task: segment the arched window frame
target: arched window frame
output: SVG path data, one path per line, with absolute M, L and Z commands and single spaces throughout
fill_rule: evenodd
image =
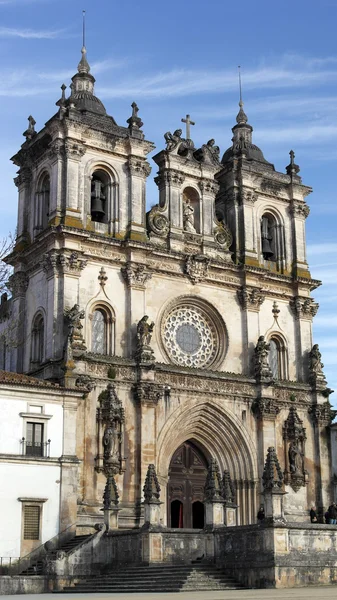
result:
M 51 182 L 50 175 L 47 171 L 43 171 L 40 175 L 38 181 L 35 197 L 34 229 L 37 234 L 47 228 L 49 222 L 50 206 L 50 196 Z
M 193 208 L 194 225 L 195 231 L 198 234 L 202 233 L 203 229 L 202 217 L 201 202 L 200 192 L 191 184 L 188 184 L 183 187 L 181 194 L 182 202 L 181 201 L 182 213 L 182 226 L 184 230 L 184 207 L 185 197 L 187 197 L 190 203 Z
M 277 211 L 268 207 L 264 207 L 263 211 L 260 216 L 259 221 L 260 254 L 261 260 L 265 267 L 275 269 L 282 273 L 286 271 L 286 255 L 285 232 L 283 218 Z M 267 218 L 269 222 L 270 240 L 270 246 L 273 254 L 268 260 L 263 253 L 263 219 Z
M 113 199 L 112 190 L 114 186 L 114 178 L 111 172 L 101 165 L 96 165 L 91 169 L 90 180 L 90 190 L 89 209 L 88 213 L 91 215 L 91 220 L 96 223 L 107 223 L 111 220 L 112 212 L 112 203 Z M 95 180 L 99 180 L 102 184 L 102 188 L 101 191 L 104 196 L 102 203 L 104 211 L 102 218 L 98 218 L 93 215 L 93 199 L 92 195 L 94 192 L 94 184 Z
M 88 338 L 90 351 L 95 354 L 100 354 L 102 353 L 95 352 L 93 346 L 94 342 L 93 337 L 93 328 L 94 316 L 96 312 L 102 313 L 104 317 L 104 340 L 105 350 L 102 354 L 111 356 L 115 354 L 115 315 L 113 309 L 105 303 L 95 303 L 91 308 L 89 316 L 89 321 L 90 325 Z
M 43 362 L 45 353 L 45 320 L 44 316 L 42 312 L 38 312 L 35 316 L 32 323 L 31 338 L 31 362 L 36 364 L 40 364 Z
M 276 333 L 272 333 L 268 338 L 268 344 L 274 343 L 276 347 L 277 357 L 277 377 L 274 371 L 273 374 L 274 378 L 278 380 L 289 380 L 289 370 L 288 351 L 286 342 L 283 337 Z M 272 348 L 270 348 L 269 353 L 269 363 L 272 370 L 271 356 Z

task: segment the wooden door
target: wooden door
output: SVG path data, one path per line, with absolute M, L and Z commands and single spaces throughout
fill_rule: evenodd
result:
M 192 442 L 188 441 L 180 446 L 175 452 L 171 460 L 169 470 L 168 495 L 168 523 L 169 527 L 187 528 L 202 528 L 204 524 L 203 512 L 204 490 L 207 472 L 207 463 L 206 459 L 200 450 Z

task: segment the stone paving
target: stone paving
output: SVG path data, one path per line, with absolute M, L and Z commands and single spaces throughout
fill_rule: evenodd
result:
M 336 599 L 337 593 L 337 585 L 333 586 L 310 587 L 286 589 L 267 589 L 245 590 L 227 590 L 206 592 L 157 593 L 151 594 L 147 593 L 121 594 L 81 594 L 60 594 L 20 595 L 2 596 L 1 600 L 5 599 L 12 600 L 55 600 L 63 595 L 68 599 L 73 598 L 77 600 L 93 598 L 96 600 L 102 598 L 112 598 L 112 600 L 143 600 L 147 599 L 154 600 L 158 599 L 163 600 L 251 600 L 323 600 Z

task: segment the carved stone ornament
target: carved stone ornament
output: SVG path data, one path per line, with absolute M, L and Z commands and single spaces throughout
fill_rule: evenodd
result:
M 262 290 L 263 289 L 253 287 L 243 286 L 237 291 L 237 295 L 239 302 L 241 306 L 244 310 L 252 310 L 258 312 L 261 306 L 265 299 L 265 295 Z
M 264 336 L 260 336 L 257 344 L 254 351 L 254 360 L 255 378 L 258 380 L 268 380 L 272 379 L 272 373 L 271 369 L 269 365 L 269 354 L 270 344 L 265 342 Z
M 115 479 L 112 473 L 107 476 L 107 479 L 103 495 L 103 510 L 109 510 L 117 508 L 119 503 L 119 496 Z
M 277 196 L 281 193 L 282 189 L 282 185 L 279 183 L 269 179 L 263 179 L 261 183 L 261 191 L 262 191 L 268 194 Z
M 145 265 L 141 264 L 133 264 L 129 262 L 126 266 L 121 268 L 121 272 L 124 279 L 126 283 L 129 287 L 136 287 L 144 289 L 147 282 L 152 277 L 152 273 L 148 271 Z
M 286 484 L 288 484 L 297 492 L 300 488 L 306 484 L 307 474 L 304 468 L 304 466 L 306 431 L 303 426 L 303 422 L 298 415 L 295 406 L 291 406 L 288 417 L 284 423 L 283 430 L 283 437 L 285 444 L 285 464 L 286 466 L 284 474 Z
M 150 165 L 146 160 L 139 158 L 135 157 L 131 157 L 128 164 L 131 176 L 136 176 L 144 178 L 147 178 L 150 174 L 152 169 Z
M 222 483 L 222 495 L 226 505 L 228 506 L 235 503 L 235 491 L 233 482 L 230 476 L 230 475 L 229 471 L 225 470 L 223 474 Z
M 203 255 L 194 255 L 188 256 L 185 267 L 185 271 L 188 276 L 193 284 L 199 283 L 207 277 L 209 269 L 210 263 L 210 259 Z
M 263 489 L 271 491 L 274 490 L 280 490 L 283 485 L 283 475 L 277 456 L 276 452 L 274 447 L 269 447 L 268 450 L 262 478 L 263 482 Z
M 315 404 L 309 407 L 308 411 L 314 423 L 315 424 L 321 426 L 326 426 L 330 425 L 332 421 L 333 421 L 337 414 L 337 410 L 332 409 L 332 404 L 328 401 L 322 404 Z
M 66 140 L 64 145 L 66 156 L 71 159 L 75 160 L 79 160 L 83 157 L 86 152 L 86 148 L 85 148 L 84 144 L 71 140 Z
M 78 276 L 87 264 L 87 260 L 82 253 L 75 251 L 62 251 L 52 250 L 43 255 L 42 265 L 47 277 L 53 277 L 57 272 L 70 274 Z
M 240 199 L 242 204 L 247 204 L 254 205 L 258 197 L 255 191 L 254 190 L 242 189 L 240 193 Z
M 155 178 L 155 182 L 160 189 L 166 185 L 178 186 L 179 187 L 182 185 L 185 179 L 185 175 L 177 170 L 172 169 L 166 170 L 159 173 L 159 175 Z
M 212 180 L 207 180 L 205 179 L 198 182 L 198 186 L 201 191 L 204 195 L 213 195 L 217 194 L 220 188 L 219 184 L 216 182 Z
M 27 274 L 23 271 L 19 271 L 10 276 L 7 285 L 8 289 L 11 291 L 13 299 L 24 296 L 27 290 L 29 283 L 29 278 Z
M 138 403 L 142 405 L 155 406 L 163 398 L 165 390 L 163 385 L 143 381 L 145 382 L 139 382 L 136 384 L 134 389 L 135 393 L 135 398 Z
M 148 468 L 144 486 L 143 488 L 144 498 L 144 503 L 149 504 L 156 504 L 160 503 L 160 493 L 161 489 L 158 480 L 154 465 L 150 464 Z
M 99 283 L 102 288 L 103 291 L 108 279 L 108 277 L 104 268 L 102 266 L 99 272 L 98 279 Z
M 24 187 L 28 187 L 30 184 L 32 177 L 32 171 L 30 167 L 21 167 L 17 176 L 14 180 L 15 185 L 19 188 Z
M 136 350 L 135 357 L 138 362 L 147 363 L 152 363 L 154 360 L 154 353 L 150 345 L 153 331 L 154 327 L 154 322 L 150 323 L 149 318 L 146 314 L 137 324 L 137 345 Z
M 106 390 L 100 393 L 98 400 L 99 404 L 96 415 L 96 419 L 98 426 L 98 454 L 96 458 L 96 470 L 104 472 L 107 477 L 123 472 L 123 453 L 122 449 L 125 418 L 125 413 L 122 404 L 117 395 L 115 385 L 109 382 Z
M 299 319 L 301 318 L 310 320 L 316 315 L 319 308 L 319 304 L 315 302 L 312 298 L 304 298 L 299 296 L 295 296 L 290 302 L 290 306 L 296 318 Z
M 220 248 L 226 251 L 229 249 L 233 242 L 233 237 L 231 232 L 229 228 L 225 223 L 221 222 L 214 230 L 214 237 L 215 241 Z
M 296 217 L 300 217 L 304 219 L 305 219 L 309 216 L 310 212 L 310 207 L 305 203 L 297 203 L 299 204 L 294 204 L 289 208 L 290 214 Z
M 204 491 L 205 503 L 212 503 L 225 502 L 222 494 L 223 486 L 219 468 L 218 464 L 216 459 L 212 458 L 208 467 L 206 481 Z
M 148 230 L 158 236 L 162 237 L 166 237 L 168 233 L 169 229 L 169 222 L 167 217 L 163 213 L 161 209 L 158 204 L 153 206 L 147 215 Z
M 252 410 L 256 417 L 260 419 L 270 420 L 274 421 L 276 417 L 280 411 L 277 401 L 272 398 L 265 398 L 260 397 L 254 401 L 252 406 Z
M 315 344 L 309 354 L 309 381 L 313 388 L 325 388 L 327 384 L 323 370 L 324 366 L 321 360 L 321 355 L 318 344 Z
M 96 386 L 96 382 L 93 378 L 88 375 L 84 374 L 78 376 L 75 383 L 76 387 L 83 388 L 84 388 L 89 392 L 93 391 L 94 390 Z

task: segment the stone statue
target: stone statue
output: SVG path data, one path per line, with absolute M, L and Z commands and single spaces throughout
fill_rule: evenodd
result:
M 142 347 L 150 345 L 153 331 L 154 327 L 154 322 L 148 323 L 149 316 L 145 315 L 139 322 L 137 326 L 137 337 L 138 345 Z
M 272 378 L 272 373 L 270 368 L 268 359 L 269 357 L 270 344 L 267 343 L 263 335 L 258 338 L 258 342 L 255 348 L 254 354 L 254 358 L 255 376 L 259 378 Z
M 164 135 L 165 140 L 166 144 L 166 150 L 170 151 L 174 149 L 178 144 L 179 142 L 183 141 L 181 137 L 182 135 L 182 130 L 180 129 L 176 129 L 173 134 L 170 132 L 166 132 Z
M 288 452 L 290 472 L 296 474 L 303 474 L 303 456 L 299 447 L 296 441 L 291 441 Z
M 114 423 L 108 425 L 105 430 L 103 438 L 104 456 L 104 460 L 108 461 L 111 459 L 116 459 L 118 462 L 118 451 L 119 439 L 118 433 L 117 426 L 116 422 L 112 422 Z
M 196 233 L 196 230 L 194 224 L 194 209 L 192 205 L 191 204 L 189 199 L 185 199 L 187 200 L 183 200 L 183 227 L 184 231 L 192 233 Z
M 76 338 L 82 338 L 82 332 L 83 326 L 81 320 L 85 318 L 85 313 L 83 309 L 82 311 L 77 303 L 72 308 L 65 311 L 65 317 L 67 322 L 68 330 L 68 337 L 71 342 Z
M 309 356 L 310 357 L 310 361 L 309 368 L 312 373 L 317 373 L 315 374 L 321 373 L 324 366 L 322 362 L 321 361 L 321 353 L 320 353 L 318 344 L 315 344 L 312 349 Z
M 215 145 L 215 141 L 214 139 L 210 139 L 207 143 L 207 148 L 210 153 L 218 160 L 219 160 L 220 154 L 220 147 Z

